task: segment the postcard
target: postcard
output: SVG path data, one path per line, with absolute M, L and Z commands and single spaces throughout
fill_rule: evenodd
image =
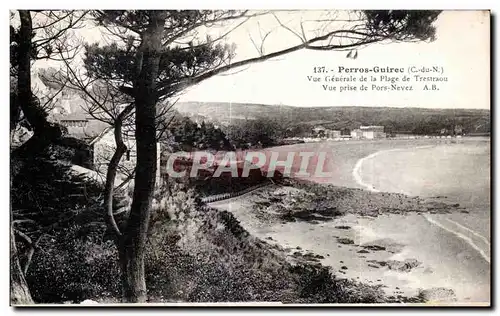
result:
M 10 301 L 12 306 L 121 306 L 135 303 L 144 306 L 491 306 L 491 211 L 490 12 L 447 10 L 10 10 Z

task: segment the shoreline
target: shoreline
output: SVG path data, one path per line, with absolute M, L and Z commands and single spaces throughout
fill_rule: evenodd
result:
M 336 278 L 352 280 L 380 288 L 389 300 L 419 297 L 423 293 L 431 298 L 444 289 L 438 284 L 422 288 L 407 285 L 415 280 L 406 280 L 406 276 L 424 273 L 431 273 L 424 260 L 418 260 L 414 256 L 406 257 L 405 244 L 400 242 L 400 236 L 388 235 L 380 235 L 374 221 L 378 219 L 393 224 L 394 220 L 390 215 L 398 216 L 407 221 L 407 225 L 423 220 L 419 213 L 426 210 L 425 205 L 407 215 L 403 209 L 394 209 L 403 202 L 403 208 L 411 204 L 416 206 L 420 202 L 415 198 L 405 197 L 400 194 L 374 194 L 364 190 L 336 187 L 330 185 L 289 183 L 282 186 L 266 187 L 247 195 L 244 199 L 238 198 L 226 201 L 220 201 L 209 205 L 215 208 L 230 211 L 253 236 L 284 248 L 291 261 L 304 258 L 320 258 L 316 262 L 332 268 Z M 276 203 L 290 205 L 287 196 L 296 201 L 311 195 L 313 191 L 319 195 L 312 202 L 325 197 L 325 189 L 333 198 L 344 196 L 338 214 L 326 219 L 323 211 L 304 214 L 304 208 L 298 207 L 297 219 L 282 216 L 279 209 L 273 207 Z M 361 209 L 358 200 L 372 199 L 366 202 L 365 207 L 381 202 L 381 207 L 389 209 L 391 214 L 375 213 L 370 209 Z M 392 227 L 392 233 L 399 233 L 399 227 Z M 455 293 L 445 289 L 445 294 L 449 296 Z M 458 303 L 453 300 L 439 302 Z M 274 199 L 273 206 L 268 202 Z M 258 205 L 271 205 L 263 208 Z M 280 203 L 275 201 L 284 197 Z
M 374 187 L 371 183 L 366 183 L 362 178 L 361 170 L 363 163 L 378 156 L 383 153 L 399 151 L 430 148 L 437 145 L 424 145 L 422 146 L 417 146 L 413 148 L 396 148 L 384 150 L 380 150 L 358 160 L 352 172 L 352 176 L 358 185 L 371 192 L 382 192 Z M 411 196 L 412 195 L 405 192 L 401 191 L 399 192 L 387 192 L 390 193 L 400 193 Z
M 432 214 L 421 214 L 424 219 L 430 224 L 451 234 L 464 242 L 471 248 L 483 259 L 490 265 L 491 259 L 484 249 L 483 249 L 477 245 L 470 235 L 472 234 L 489 247 L 490 243 L 484 236 L 468 227 L 465 226 L 450 219 L 445 217 L 442 221 L 435 216 L 433 218 Z M 381 150 L 371 154 L 358 160 L 353 171 L 353 176 L 356 182 L 361 186 L 372 192 L 378 192 L 399 193 L 411 196 L 414 195 L 399 189 L 399 192 L 382 191 L 376 188 L 371 184 L 366 182 L 363 178 L 362 169 L 363 164 L 368 160 L 373 159 L 380 155 L 388 152 L 401 151 L 412 151 L 418 149 L 423 149 L 433 147 L 433 145 L 429 145 L 427 146 L 418 146 L 412 149 L 410 148 L 399 148 L 387 150 Z M 443 222 L 446 221 L 452 223 L 452 226 L 447 225 Z M 417 239 L 415 243 L 419 242 Z
M 399 192 L 381 191 L 377 189 L 372 185 L 364 181 L 361 169 L 364 163 L 368 160 L 375 158 L 381 154 L 398 151 L 406 151 L 410 150 L 431 148 L 436 145 L 426 145 L 424 146 L 418 146 L 412 149 L 410 148 L 398 148 L 386 150 L 381 150 L 371 154 L 358 160 L 352 173 L 355 180 L 359 185 L 365 187 L 368 191 L 375 192 L 400 193 L 408 196 L 412 196 L 414 195 L 403 190 L 399 190 Z M 471 247 L 475 250 L 490 264 L 491 258 L 486 254 L 484 250 L 477 246 L 472 240 L 472 239 L 457 231 L 445 226 L 444 224 L 433 218 L 428 215 L 423 215 L 428 222 L 450 233 L 463 240 Z M 455 222 L 447 218 L 446 220 L 467 231 L 484 241 L 490 246 L 490 242 L 485 237 L 470 228 Z

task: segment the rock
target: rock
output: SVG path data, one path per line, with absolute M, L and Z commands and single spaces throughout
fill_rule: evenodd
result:
M 357 251 L 357 253 L 368 253 L 370 252 L 364 249 L 360 249 L 362 250 Z
M 318 255 L 316 255 L 312 253 L 306 253 L 303 257 L 308 260 L 314 261 L 318 261 Z
M 404 245 L 397 242 L 392 239 L 388 238 L 383 238 L 385 239 L 381 239 L 377 240 L 361 245 L 363 248 L 375 251 L 381 251 L 386 250 L 390 252 L 396 253 L 401 251 L 404 247 Z
M 346 270 L 349 268 L 346 266 L 342 266 L 341 268 L 342 270 Z
M 381 251 L 386 250 L 386 248 L 382 246 L 376 245 L 366 245 L 361 247 L 364 247 L 362 248 L 369 249 L 375 251 Z
M 352 239 L 348 238 L 337 238 L 337 242 L 343 244 L 354 244 L 354 241 Z
M 350 226 L 340 225 L 339 226 L 335 226 L 336 229 L 341 229 L 345 230 L 350 229 L 352 228 Z
M 410 272 L 412 269 L 421 265 L 421 264 L 422 263 L 415 259 L 405 259 L 404 261 L 392 260 L 386 261 L 387 265 L 390 270 L 394 270 L 402 272 Z

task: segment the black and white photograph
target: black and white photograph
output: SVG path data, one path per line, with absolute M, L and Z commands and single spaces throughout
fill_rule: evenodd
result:
M 9 9 L 10 161 L 10 306 L 98 306 L 363 306 L 488 307 L 492 306 L 491 193 L 491 15 L 489 10 L 407 10 L 315 9 L 273 10 L 187 9 L 61 10 Z

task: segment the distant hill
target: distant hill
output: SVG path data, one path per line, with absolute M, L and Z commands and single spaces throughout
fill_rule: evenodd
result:
M 186 115 L 206 118 L 206 120 L 230 124 L 242 119 L 256 119 L 261 118 L 275 120 L 291 127 L 301 126 L 306 127 L 317 125 L 339 130 L 357 128 L 361 125 L 382 125 L 386 127 L 386 132 L 408 132 L 420 134 L 427 134 L 438 133 L 442 128 L 451 129 L 458 125 L 467 133 L 490 133 L 490 111 L 478 109 L 434 109 L 412 108 L 377 107 L 352 106 L 346 107 L 296 107 L 281 105 L 274 105 L 216 102 L 179 102 L 176 106 L 177 110 Z

